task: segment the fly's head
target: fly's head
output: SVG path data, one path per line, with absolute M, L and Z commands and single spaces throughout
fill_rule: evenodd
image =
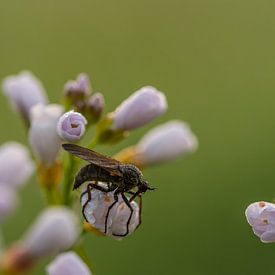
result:
M 142 180 L 143 175 L 142 174 L 142 173 L 136 166 L 132 165 L 124 165 L 120 167 L 121 172 L 122 170 L 124 182 L 127 183 L 128 186 L 135 187 L 139 185 Z
M 148 190 L 155 190 L 155 188 L 151 188 L 146 180 L 142 180 L 139 185 L 138 187 L 139 193 L 143 193 L 142 194 L 146 192 Z

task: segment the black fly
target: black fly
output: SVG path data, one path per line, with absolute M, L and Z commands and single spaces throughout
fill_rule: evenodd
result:
M 81 210 L 85 219 L 86 219 L 84 212 L 85 208 L 91 199 L 91 191 L 93 188 L 106 193 L 114 191 L 114 202 L 109 206 L 105 220 L 105 234 L 107 231 L 107 224 L 110 211 L 118 201 L 118 195 L 120 195 L 130 210 L 130 215 L 127 222 L 125 234 L 116 236 L 126 236 L 129 232 L 129 226 L 133 213 L 133 209 L 130 203 L 137 197 L 139 197 L 139 222 L 138 227 L 141 223 L 141 211 L 142 205 L 141 194 L 145 193 L 148 190 L 154 190 L 154 188 L 150 188 L 147 181 L 144 180 L 141 171 L 136 166 L 128 164 L 124 164 L 116 160 L 98 153 L 92 150 L 73 144 L 63 144 L 64 149 L 74 155 L 90 163 L 90 164 L 80 169 L 75 178 L 73 189 L 76 189 L 87 181 L 91 181 L 95 182 L 87 184 L 87 190 L 83 194 L 88 194 L 88 199 Z M 107 184 L 105 189 L 103 186 L 96 184 L 99 182 L 103 182 Z M 125 193 L 131 195 L 129 200 L 125 195 Z M 136 191 L 132 190 L 136 189 Z

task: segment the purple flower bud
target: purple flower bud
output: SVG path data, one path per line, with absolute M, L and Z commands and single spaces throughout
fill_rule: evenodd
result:
M 69 111 L 62 115 L 59 120 L 57 126 L 57 131 L 59 135 L 62 139 L 66 141 L 71 142 L 77 141 L 81 139 L 85 132 L 85 126 L 87 122 L 86 118 L 81 114 L 77 112 L 71 111 Z
M 159 91 L 155 88 L 150 86 L 146 86 L 137 91 L 124 101 L 121 104 L 115 111 L 114 114 L 113 128 L 123 130 L 131 130 L 139 127 L 144 125 L 149 122 L 158 117 L 166 111 L 167 107 L 167 103 L 165 95 Z
M 45 90 L 42 84 L 32 73 L 27 71 L 23 71 L 17 75 L 7 77 L 3 80 L 2 87 L 4 94 L 9 97 L 12 107 L 18 112 L 26 119 L 28 120 L 29 118 L 30 109 L 35 105 L 39 103 L 41 104 L 45 104 L 48 102 Z
M 22 241 L 22 244 L 26 253 L 30 259 L 37 260 L 51 255 L 57 253 L 61 252 L 69 248 L 74 244 L 78 237 L 80 232 L 79 221 L 77 217 L 72 210 L 68 208 L 59 206 L 57 207 L 50 207 L 43 211 L 28 231 Z
M 104 108 L 105 103 L 104 98 L 104 96 L 100 93 L 96 93 L 90 97 L 87 106 L 87 110 L 89 114 L 92 118 L 94 120 L 98 120 L 100 117 Z
M 135 156 L 136 162 L 141 163 L 142 166 L 152 165 L 161 163 L 169 161 L 174 159 L 181 155 L 193 152 L 198 148 L 198 142 L 196 136 L 192 132 L 188 124 L 180 121 L 174 120 L 176 121 L 171 121 L 156 127 L 147 133 L 135 147 Z
M 16 142 L 10 142 L 3 144 L 0 148 L 0 182 L 5 183 L 9 187 L 13 187 L 13 188 L 21 186 L 29 179 L 32 174 L 34 170 L 34 165 L 31 159 L 28 151 L 26 147 Z
M 48 265 L 47 270 L 47 274 L 50 275 L 90 275 L 92 274 L 87 266 L 78 255 L 73 252 L 69 252 L 63 253 L 59 255 Z
M 56 160 L 59 151 L 61 147 L 61 141 L 57 132 L 57 124 L 59 119 L 63 112 L 63 107 L 59 105 L 55 104 L 51 104 L 46 106 L 41 105 L 37 105 L 32 108 L 31 113 L 31 126 L 29 132 L 29 140 L 33 150 L 35 154 L 39 161 L 45 165 L 49 165 L 53 164 Z
M 74 103 L 78 101 L 78 100 L 82 100 L 85 96 L 88 96 L 91 92 L 91 88 L 89 78 L 86 74 L 82 73 L 80 74 L 79 74 L 76 80 L 76 81 L 71 80 L 66 83 L 64 87 L 64 93 L 66 97 Z
M 252 227 L 254 234 L 260 237 L 261 241 L 264 243 L 274 243 L 275 241 L 275 204 L 261 201 L 262 202 L 257 202 L 250 204 L 247 208 L 245 212 L 246 217 L 248 222 Z
M 12 187 L 9 187 L 7 183 L 4 183 L 0 182 L 0 222 L 2 222 L 5 218 L 11 214 L 17 205 L 18 203 L 16 192 Z

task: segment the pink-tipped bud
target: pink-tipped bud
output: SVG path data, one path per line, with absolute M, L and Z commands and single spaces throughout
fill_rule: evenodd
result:
M 27 181 L 33 173 L 34 169 L 34 165 L 30 157 L 29 152 L 26 147 L 16 142 L 7 142 L 0 147 L 0 182 L 4 183 L 9 187 L 15 188 L 21 186 L 27 182 Z
M 161 115 L 166 111 L 167 107 L 167 103 L 165 95 L 159 91 L 155 88 L 150 86 L 146 86 L 137 91 L 128 98 L 122 102 L 120 106 L 114 111 L 113 129 L 118 130 L 131 130 L 142 126 L 150 122 Z
M 17 75 L 8 76 L 3 80 L 2 87 L 4 93 L 10 100 L 12 107 L 23 116 L 24 119 L 29 120 L 30 111 L 33 106 L 37 104 L 47 104 L 48 100 L 45 90 L 40 80 L 35 77 L 32 73 L 27 71 L 23 71 Z
M 63 106 L 55 104 L 51 104 L 46 106 L 41 105 L 37 105 L 32 108 L 31 113 L 31 127 L 29 131 L 29 140 L 32 148 L 36 156 L 40 162 L 44 165 L 49 166 L 55 162 L 57 158 L 59 151 L 61 147 L 61 141 L 59 136 L 57 132 L 57 124 L 59 119 L 63 112 Z
M 91 87 L 89 77 L 84 73 L 82 73 L 78 75 L 76 80 L 75 81 L 71 80 L 67 82 L 64 86 L 64 94 L 67 99 L 72 103 L 76 103 L 77 101 L 82 100 L 91 93 Z
M 88 114 L 91 118 L 91 120 L 96 121 L 100 118 L 105 105 L 104 96 L 100 93 L 96 93 L 90 97 L 87 104 L 87 112 Z
M 90 275 L 92 274 L 87 266 L 78 255 L 73 252 L 69 252 L 63 253 L 57 256 L 47 267 L 47 274 L 50 275 Z
M 57 131 L 60 137 L 61 138 L 66 141 L 71 142 L 79 141 L 84 134 L 85 132 L 85 127 L 87 123 L 87 121 L 85 117 L 81 114 L 77 112 L 71 111 L 69 111 L 62 115 L 59 119 L 57 126 Z

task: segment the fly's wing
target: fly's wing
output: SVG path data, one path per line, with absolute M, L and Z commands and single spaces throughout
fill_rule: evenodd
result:
M 109 157 L 103 155 L 92 150 L 73 144 L 62 144 L 63 148 L 67 151 L 76 156 L 86 161 L 96 165 L 108 171 L 114 176 L 122 176 L 122 174 L 118 169 L 120 162 L 116 160 Z

